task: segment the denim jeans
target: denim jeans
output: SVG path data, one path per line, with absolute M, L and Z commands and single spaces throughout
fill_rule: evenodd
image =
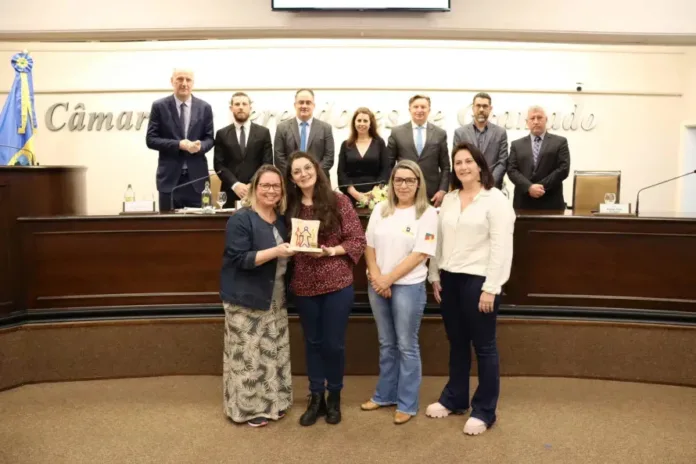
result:
M 391 289 L 392 295 L 390 299 L 383 298 L 369 286 L 368 295 L 374 317 L 377 325 L 380 348 L 379 364 L 380 370 L 378 382 L 372 401 L 380 405 L 397 405 L 397 411 L 416 416 L 419 404 L 419 396 L 422 374 L 419 340 L 419 330 L 426 302 L 426 293 L 425 282 L 409 285 L 392 285 Z
M 499 359 L 496 342 L 496 324 L 500 301 L 500 294 L 494 298 L 493 312 L 485 313 L 479 311 L 478 306 L 485 277 L 460 273 L 452 273 L 440 271 L 442 291 L 441 312 L 450 346 L 449 380 L 442 393 L 439 402 L 449 410 L 463 412 L 469 408 L 469 389 L 471 361 L 471 347 L 472 343 L 477 358 L 478 372 L 478 386 L 471 400 L 471 416 L 480 419 L 490 427 L 496 420 L 496 410 L 500 388 Z
M 351 285 L 343 289 L 322 295 L 312 296 L 294 296 L 294 302 L 301 324 L 305 341 L 306 359 L 310 393 L 338 392 L 342 391 L 343 383 L 345 359 L 345 336 L 349 318 L 354 302 L 354 293 L 353 286 Z

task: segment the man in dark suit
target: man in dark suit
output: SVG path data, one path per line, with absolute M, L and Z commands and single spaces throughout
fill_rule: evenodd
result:
M 234 119 L 233 123 L 217 131 L 215 138 L 214 153 L 214 171 L 220 172 L 219 177 L 221 181 L 221 191 L 227 192 L 226 208 L 234 207 L 236 201 L 245 198 L 247 194 L 251 178 L 262 164 L 273 164 L 273 153 L 270 132 L 267 128 L 251 122 L 249 118 L 251 113 L 251 104 L 249 96 L 241 91 L 232 95 L 230 107 Z
M 515 186 L 513 205 L 514 209 L 533 210 L 565 210 L 566 206 L 563 193 L 563 181 L 568 177 L 570 168 L 570 157 L 568 144 L 566 138 L 546 132 L 547 118 L 544 109 L 538 106 L 532 106 L 528 112 L 527 124 L 531 134 L 512 142 L 508 166 L 508 176 Z
M 491 98 L 489 94 L 482 92 L 475 95 L 472 103 L 473 118 L 472 122 L 455 130 L 453 141 L 453 147 L 462 142 L 468 142 L 475 145 L 483 154 L 493 174 L 495 185 L 498 189 L 502 189 L 504 176 L 506 172 L 508 153 L 508 140 L 505 128 L 492 123 L 488 119 L 493 108 Z
M 206 102 L 191 95 L 195 76 L 191 70 L 175 69 L 171 78 L 174 94 L 154 102 L 151 109 L 146 137 L 147 148 L 159 151 L 158 166 L 156 176 L 160 211 L 170 211 L 172 191 L 176 186 L 204 176 L 208 173 L 208 163 L 205 155 L 214 145 L 214 129 L 212 107 Z M 174 191 L 174 208 L 193 207 L 201 207 L 201 193 L 205 184 L 205 179 Z
M 430 98 L 422 95 L 415 95 L 409 99 L 410 122 L 393 128 L 388 140 L 388 147 L 392 157 L 392 166 L 397 162 L 403 159 L 408 159 L 417 163 L 421 169 L 425 178 L 427 195 L 434 206 L 438 207 L 449 188 L 450 166 L 446 131 L 427 121 L 430 111 Z
M 275 154 L 274 165 L 285 174 L 287 160 L 294 151 L 304 151 L 313 155 L 329 178 L 329 171 L 334 163 L 334 140 L 331 125 L 312 117 L 315 106 L 314 93 L 311 89 L 301 89 L 296 92 L 294 105 L 296 112 L 296 117 L 282 122 L 278 124 L 273 145 Z

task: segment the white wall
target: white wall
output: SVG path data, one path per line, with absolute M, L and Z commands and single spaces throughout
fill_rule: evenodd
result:
M 122 0 L 118 2 L 101 2 L 90 0 L 33 0 L 13 1 L 3 1 L 0 19 L 0 32 L 105 31 L 154 30 L 158 31 L 211 29 L 211 37 L 215 37 L 215 30 L 233 30 L 242 34 L 253 31 L 325 31 L 330 34 L 340 30 L 363 31 L 415 31 L 419 34 L 433 34 L 453 32 L 487 33 L 492 31 L 521 33 L 534 32 L 545 35 L 574 33 L 585 34 L 673 35 L 696 34 L 696 3 L 692 0 L 665 0 L 658 2 L 651 0 L 586 0 L 573 2 L 560 0 L 500 0 L 494 1 L 452 0 L 451 12 L 426 14 L 418 13 L 379 14 L 369 13 L 300 13 L 272 12 L 270 0 L 143 0 Z
M 250 92 L 258 119 L 266 122 L 273 135 L 277 120 L 291 115 L 294 90 L 299 87 L 315 88 L 317 108 L 335 127 L 336 146 L 348 136 L 344 121 L 357 106 L 365 105 L 382 114 L 382 136 L 389 136 L 388 124 L 408 121 L 407 100 L 414 92 L 428 92 L 434 101 L 431 116 L 448 132 L 450 141 L 455 128 L 467 120 L 467 106 L 476 90 L 492 92 L 496 118 L 508 111 L 516 115 L 535 103 L 560 114 L 554 132 L 569 138 L 572 170 L 621 169 L 623 201 L 633 203 L 638 188 L 679 173 L 681 124 L 687 111 L 685 91 L 693 91 L 689 79 L 694 49 L 578 46 L 544 46 L 536 44 L 320 40 L 249 41 L 85 44 L 27 44 L 35 61 L 34 83 L 40 125 L 36 144 L 38 160 L 43 164 L 79 164 L 88 166 L 88 211 L 93 214 L 117 212 L 127 183 L 132 183 L 140 199 L 157 193 L 154 184 L 157 154 L 144 146 L 146 123 L 139 130 L 48 131 L 45 116 L 51 104 L 70 103 L 70 110 L 57 109 L 54 124 L 67 122 L 76 104 L 83 103 L 86 112 L 148 112 L 152 101 L 171 92 L 169 78 L 173 65 L 187 65 L 196 68 L 196 95 L 213 104 L 216 131 L 229 123 L 227 101 L 234 90 Z M 641 211 L 676 211 L 679 196 L 674 185 L 662 187 L 659 193 L 641 195 Z M 410 63 L 414 56 L 427 57 L 429 65 L 425 73 L 413 66 L 390 67 L 387 63 Z M 8 89 L 14 76 L 8 65 L 0 67 L 0 88 Z M 511 140 L 527 134 L 522 124 L 511 123 L 508 135 Z M 8 59 L 21 44 L 0 44 L 0 55 Z M 571 202 L 572 176 L 565 182 L 566 201 Z M 583 82 L 584 92 L 575 92 L 577 81 Z M 568 128 L 574 111 L 577 121 Z

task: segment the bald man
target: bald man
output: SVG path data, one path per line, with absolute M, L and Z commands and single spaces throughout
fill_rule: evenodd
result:
M 508 176 L 515 186 L 513 205 L 514 209 L 529 210 L 565 210 L 566 206 L 563 193 L 563 181 L 568 177 L 570 168 L 570 155 L 567 139 L 561 136 L 551 134 L 546 131 L 547 119 L 544 109 L 538 106 L 533 106 L 528 110 L 527 125 L 530 131 L 529 135 L 512 142 L 508 164 Z
M 178 186 L 208 174 L 208 162 L 205 154 L 214 146 L 214 129 L 212 107 L 206 102 L 193 96 L 194 75 L 192 71 L 187 69 L 175 69 L 170 79 L 174 91 L 172 95 L 155 101 L 151 108 L 146 138 L 147 147 L 159 152 L 158 166 L 156 176 L 156 182 L 159 195 L 159 207 L 161 212 L 169 211 L 173 194 L 173 205 L 175 209 L 201 206 L 201 194 L 205 184 L 205 179 L 173 190 Z

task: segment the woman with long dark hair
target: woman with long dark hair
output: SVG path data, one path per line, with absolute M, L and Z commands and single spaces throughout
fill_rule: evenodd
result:
M 300 419 L 300 425 L 307 426 L 314 424 L 319 416 L 326 416 L 326 423 L 335 424 L 341 421 L 340 402 L 340 393 L 343 387 L 345 355 L 345 334 L 350 313 L 353 303 L 353 268 L 363 254 L 366 244 L 365 235 L 356 212 L 346 196 L 332 190 L 326 175 L 312 156 L 304 152 L 295 152 L 289 158 L 286 169 L 286 180 L 288 188 L 286 221 L 291 224 L 292 218 L 321 221 L 317 240 L 322 252 L 298 252 L 293 259 L 293 268 L 290 284 L 290 291 L 302 325 L 305 342 L 310 398 L 307 409 Z

